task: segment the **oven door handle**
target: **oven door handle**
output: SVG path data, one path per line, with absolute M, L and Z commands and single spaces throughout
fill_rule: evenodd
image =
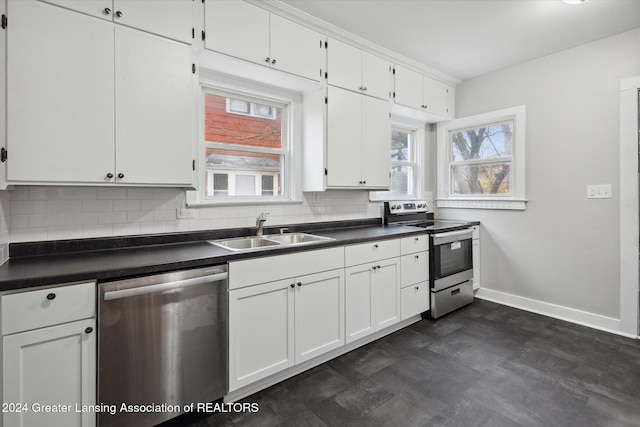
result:
M 434 234 L 432 236 L 434 245 L 439 245 L 453 242 L 463 240 L 471 239 L 473 234 L 473 229 L 465 229 L 463 230 L 453 231 Z

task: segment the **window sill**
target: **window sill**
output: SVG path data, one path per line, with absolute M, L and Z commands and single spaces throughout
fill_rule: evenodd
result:
M 258 200 L 252 199 L 254 200 L 219 200 L 215 201 L 209 200 L 193 201 L 187 200 L 186 206 L 195 208 L 202 207 L 236 206 L 251 206 L 274 205 L 285 205 L 302 204 L 303 200 L 280 199 Z
M 525 210 L 527 201 L 526 199 L 506 199 L 494 198 L 488 199 L 482 198 L 484 199 L 436 199 L 436 206 L 439 208 L 455 208 L 478 209 L 509 210 Z

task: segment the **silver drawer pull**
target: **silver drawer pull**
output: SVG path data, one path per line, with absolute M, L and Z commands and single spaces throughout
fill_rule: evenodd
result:
M 46 297 L 47 299 L 48 300 L 54 300 L 56 298 L 56 294 L 54 293 L 49 293 L 49 295 L 48 293 Z

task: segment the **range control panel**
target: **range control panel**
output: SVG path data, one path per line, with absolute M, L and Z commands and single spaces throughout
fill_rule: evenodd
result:
M 418 200 L 414 201 L 387 201 L 390 213 L 395 214 L 402 214 L 415 213 L 430 212 L 429 207 L 426 201 L 422 200 Z

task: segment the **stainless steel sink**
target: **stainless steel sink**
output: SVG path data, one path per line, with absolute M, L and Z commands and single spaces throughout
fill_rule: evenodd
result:
M 268 234 L 267 238 L 280 242 L 285 245 L 296 244 L 301 244 L 317 242 L 332 240 L 334 239 L 326 237 L 320 236 L 304 233 L 283 233 L 285 234 L 269 235 Z
M 302 245 L 334 240 L 336 239 L 304 233 L 284 233 L 264 236 L 255 236 L 209 241 L 210 243 L 232 251 L 263 250 L 280 247 Z
M 213 244 L 232 251 L 238 251 L 254 249 L 260 249 L 277 246 L 281 246 L 280 242 L 268 239 L 264 237 L 245 237 L 241 238 L 238 238 L 214 241 L 209 242 Z

